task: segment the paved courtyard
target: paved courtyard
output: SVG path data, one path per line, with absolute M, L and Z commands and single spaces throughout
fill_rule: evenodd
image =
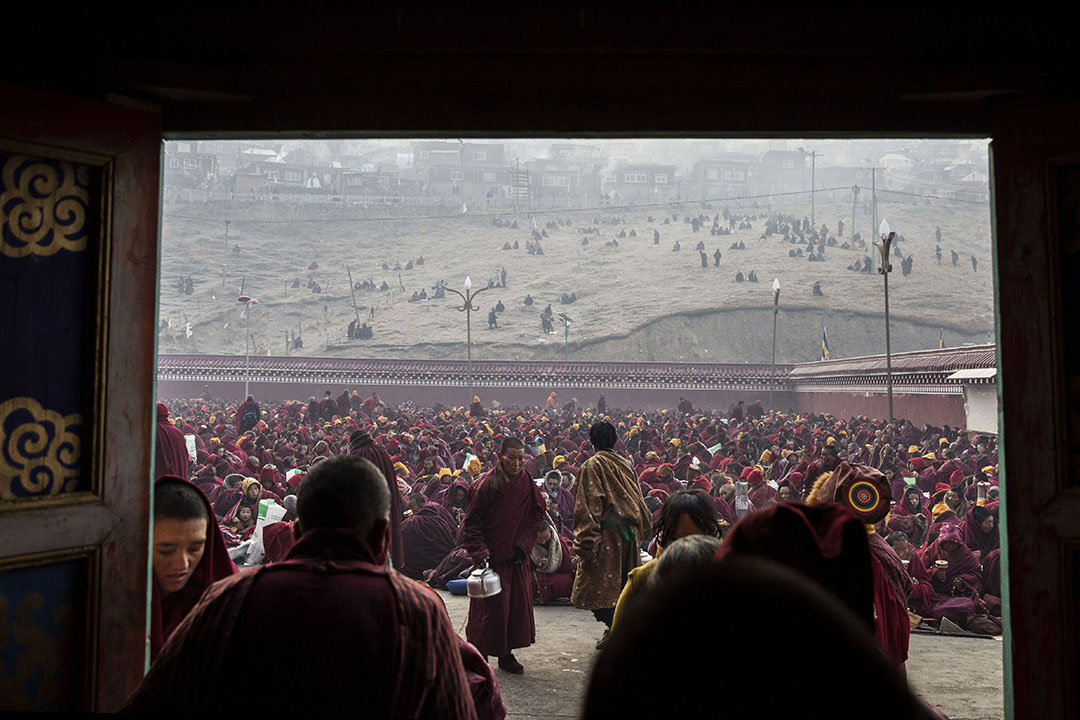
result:
M 526 668 L 525 675 L 517 676 L 495 670 L 509 718 L 578 718 L 596 648 L 595 644 L 602 634 L 604 626 L 594 620 L 591 613 L 567 606 L 534 606 L 538 644 L 514 653 Z M 1003 717 L 1002 646 L 1000 639 L 992 640 L 913 634 L 907 666 L 909 681 L 916 692 L 955 720 L 997 720 Z M 463 635 L 468 611 L 469 598 L 441 591 L 456 629 Z

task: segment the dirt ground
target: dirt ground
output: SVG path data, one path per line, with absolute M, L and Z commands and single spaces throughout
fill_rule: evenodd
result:
M 596 654 L 595 643 L 602 636 L 603 625 L 595 621 L 589 612 L 566 606 L 534 606 L 538 642 L 532 647 L 514 652 L 526 669 L 524 676 L 515 676 L 496 669 L 496 675 L 509 718 L 577 718 L 584 699 L 590 668 Z M 921 635 L 912 635 L 907 666 L 909 682 L 915 691 L 954 720 L 998 720 L 1003 717 L 1002 642 L 995 640 Z M 440 591 L 455 626 L 463 636 L 468 612 L 469 598 Z
M 573 224 L 547 230 L 542 257 L 526 253 L 531 230 L 528 213 L 502 214 L 501 220 L 518 222 L 518 229 L 494 226 L 495 213 L 482 208 L 461 216 L 388 219 L 362 217 L 364 209 L 300 203 L 217 202 L 169 202 L 163 207 L 160 316 L 171 325 L 159 335 L 159 352 L 244 354 L 245 324 L 239 290 L 260 300 L 250 319 L 254 354 L 285 355 L 285 333 L 300 331 L 305 343 L 300 355 L 436 358 L 459 355 L 465 338 L 464 318 L 453 309 L 456 296 L 410 304 L 409 296 L 442 280 L 462 291 L 466 275 L 481 289 L 505 267 L 508 287 L 483 291 L 471 322 L 475 357 L 491 359 L 547 359 L 563 345 L 562 325 L 553 336 L 542 334 L 538 315 L 548 305 L 571 316 L 570 343 L 604 343 L 603 357 L 590 357 L 585 346 L 573 359 L 587 361 L 619 356 L 640 360 L 719 359 L 716 346 L 707 354 L 690 343 L 675 321 L 645 332 L 660 319 L 702 312 L 772 309 L 771 279 L 780 279 L 782 309 L 813 309 L 811 334 L 819 338 L 828 313 L 862 313 L 861 324 L 872 323 L 883 307 L 880 275 L 850 272 L 845 268 L 868 253 L 828 247 L 825 263 L 790 257 L 781 235 L 759 242 L 768 208 L 730 208 L 735 214 L 758 215 L 751 227 L 727 236 L 711 236 L 711 219 L 725 209 L 721 203 L 547 212 L 534 215 L 540 229 L 549 221 L 568 220 Z M 922 346 L 936 348 L 940 325 L 950 345 L 972 339 L 959 333 L 994 328 L 989 207 L 947 201 L 879 202 L 879 213 L 905 241 L 898 246 L 915 260 L 912 275 L 903 277 L 896 257 L 890 281 L 891 314 L 895 323 L 916 322 L 932 327 Z M 375 307 L 372 340 L 348 342 L 344 332 L 354 316 L 348 276 L 350 268 L 354 281 L 386 282 L 392 291 L 356 293 L 362 319 Z M 733 325 L 721 340 L 733 357 L 757 357 L 769 323 L 757 323 L 750 334 Z M 852 235 L 850 195 L 830 199 L 821 193 L 815 219 L 835 232 L 839 220 L 845 220 L 844 241 Z M 854 336 L 848 343 L 837 337 L 836 357 L 881 352 L 875 333 L 872 346 Z M 809 217 L 809 203 L 772 206 L 772 213 Z M 499 300 L 505 305 L 496 329 L 488 330 L 487 313 Z M 860 207 L 855 226 L 865 237 L 871 229 L 870 214 Z M 696 234 L 685 218 L 707 213 L 710 221 Z M 934 254 L 936 226 L 942 229 L 943 262 L 939 266 Z M 176 285 L 181 275 L 193 278 L 193 295 L 184 295 Z M 736 283 L 735 274 L 753 270 L 761 281 Z M 696 243 L 704 241 L 709 267 L 702 268 Z M 422 258 L 426 263 L 398 273 L 392 268 Z M 607 244 L 623 230 L 638 237 L 620 239 L 618 248 Z M 584 248 L 581 229 L 597 227 Z M 814 281 L 820 281 L 825 297 L 810 294 Z M 559 304 L 564 293 L 578 296 L 572 305 Z M 640 333 L 621 352 L 620 338 Z M 503 243 L 516 241 L 519 250 L 502 250 Z M 736 240 L 745 243 L 746 250 L 729 250 Z M 227 252 L 224 238 L 225 220 L 230 220 Z M 309 280 L 321 286 L 318 295 L 307 288 Z M 712 253 L 722 252 L 719 268 L 714 266 Z M 950 251 L 958 251 L 959 264 L 953 268 Z M 192 322 L 192 338 L 186 338 L 183 327 Z M 653 245 L 653 230 L 660 231 L 660 244 Z M 535 301 L 530 308 L 522 303 L 527 294 Z M 615 218 L 620 224 L 594 223 Z

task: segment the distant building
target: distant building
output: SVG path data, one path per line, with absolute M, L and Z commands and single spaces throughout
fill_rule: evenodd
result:
M 506 164 L 504 144 L 433 141 L 412 144 L 412 157 L 415 176 L 425 182 L 427 193 L 439 196 L 460 196 L 463 188 L 465 198 L 475 200 L 487 197 L 506 197 L 511 186 L 511 168 Z
M 251 160 L 233 174 L 225 183 L 226 187 L 236 193 L 262 192 L 304 194 L 321 194 L 338 195 L 342 194 L 345 186 L 344 169 L 339 167 L 305 165 L 280 161 L 276 160 Z
M 619 165 L 613 172 L 607 173 L 602 180 L 602 188 L 605 195 L 611 200 L 641 203 L 670 201 L 678 197 L 678 186 L 676 179 L 677 166 L 671 165 L 636 164 Z
M 607 161 L 594 146 L 571 144 L 553 144 L 549 152 L 550 157 L 530 160 L 523 164 L 530 174 L 529 183 L 532 196 L 538 198 L 567 198 L 583 205 L 597 202 L 600 194 L 601 180 L 600 170 L 606 165 Z
M 807 153 L 802 150 L 789 151 L 785 150 L 770 150 L 763 155 L 754 176 L 754 194 L 766 194 L 798 192 L 810 189 L 810 173 L 806 163 Z
M 171 142 L 165 144 L 164 154 L 163 185 L 167 188 L 212 188 L 218 184 L 218 172 L 216 155 L 200 151 L 196 142 Z
M 740 197 L 746 197 L 750 194 L 749 189 L 751 163 L 749 160 L 721 158 L 704 158 L 698 160 L 681 183 L 682 197 L 689 200 L 724 199 Z

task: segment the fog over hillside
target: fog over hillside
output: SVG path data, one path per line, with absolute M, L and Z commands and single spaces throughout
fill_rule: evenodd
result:
M 994 328 L 987 151 L 985 140 L 874 140 L 472 139 L 219 142 L 166 142 L 159 352 L 244 354 L 247 325 L 254 354 L 323 356 L 457 358 L 464 355 L 465 321 L 461 299 L 438 286 L 463 291 L 466 276 L 479 294 L 471 317 L 474 358 L 767 362 L 771 351 L 773 279 L 779 279 L 778 362 L 817 360 L 825 326 L 833 358 L 884 351 L 884 301 L 878 254 L 869 244 L 883 218 L 897 235 L 889 283 L 894 351 L 986 342 Z M 348 338 L 350 324 L 367 327 L 361 338 Z M 248 319 L 240 294 L 257 300 Z M 549 333 L 540 315 L 551 304 Z M 559 312 L 571 319 L 567 333 Z

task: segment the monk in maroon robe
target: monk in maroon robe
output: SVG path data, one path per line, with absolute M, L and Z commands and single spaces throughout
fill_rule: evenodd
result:
M 388 540 L 389 499 L 384 480 L 373 465 L 359 458 L 344 456 L 321 462 L 308 476 L 298 499 L 299 523 L 305 530 L 284 561 L 237 575 L 212 587 L 174 634 L 125 708 L 132 712 L 247 715 L 253 710 L 251 694 L 237 691 L 236 669 L 249 666 L 254 652 L 265 667 L 287 668 L 289 692 L 273 693 L 273 714 L 304 715 L 363 715 L 373 717 L 477 718 L 458 638 L 439 598 L 426 588 L 384 567 Z M 297 662 L 297 651 L 317 649 L 303 654 L 303 662 Z
M 190 460 L 185 439 L 182 432 L 168 421 L 170 412 L 165 404 L 158 402 L 156 406 L 157 418 L 155 461 L 154 469 L 156 478 L 166 475 L 188 478 L 188 471 Z
M 424 496 L 419 493 L 410 498 L 409 507 L 412 512 L 411 516 L 404 520 L 401 527 L 404 547 L 404 564 L 401 570 L 405 575 L 415 580 L 423 580 L 425 571 L 435 569 L 455 547 L 455 538 L 457 531 L 456 521 L 447 509 L 438 503 L 426 502 Z
M 397 477 L 393 462 L 385 449 L 375 443 L 373 438 L 367 431 L 359 430 L 352 433 L 349 439 L 349 454 L 366 459 L 374 464 L 384 476 L 391 494 L 390 529 L 390 557 L 395 568 L 402 568 L 405 562 L 402 535 L 402 498 L 397 486 Z
M 484 656 L 498 656 L 500 669 L 520 675 L 524 669 L 511 653 L 513 649 L 527 647 L 535 642 L 535 626 L 532 606 L 533 590 L 533 574 L 529 565 L 529 558 L 537 535 L 545 519 L 546 503 L 539 488 L 523 469 L 525 456 L 523 444 L 515 438 L 507 438 L 502 443 L 497 466 L 480 477 L 472 488 L 463 523 L 462 544 L 478 567 L 486 561 L 500 577 L 502 590 L 497 596 L 471 599 L 466 636 Z
M 150 652 L 153 660 L 209 585 L 238 571 L 228 555 L 222 535 L 209 503 L 198 488 L 185 479 L 173 476 L 162 476 L 155 481 L 154 534 L 152 546 L 153 574 L 151 598 Z

